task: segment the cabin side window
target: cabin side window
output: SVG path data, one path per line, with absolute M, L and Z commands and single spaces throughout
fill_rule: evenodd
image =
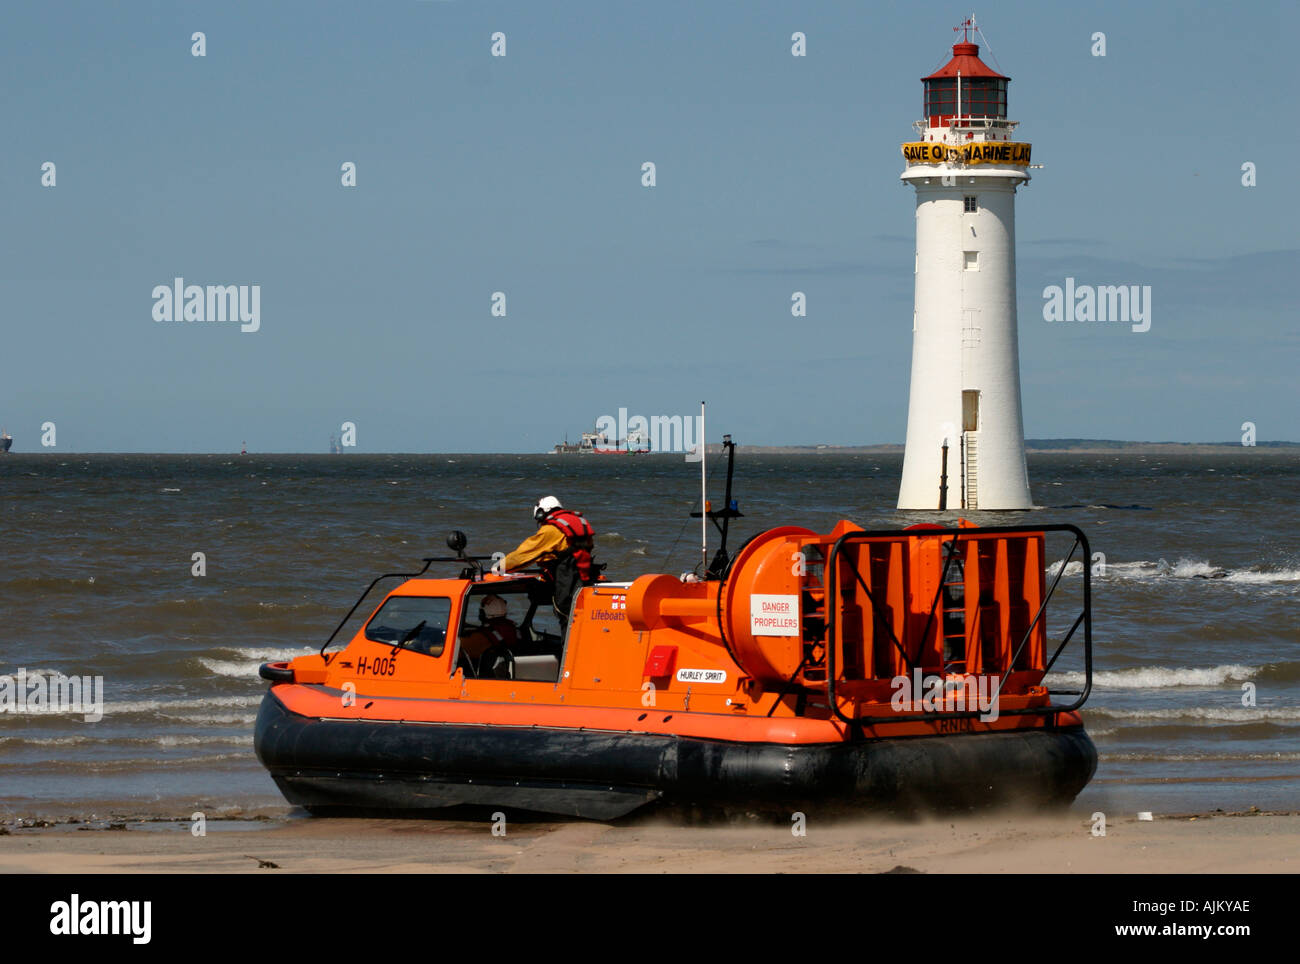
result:
M 549 586 L 529 578 L 515 583 L 497 582 L 477 585 L 466 595 L 457 635 L 459 644 L 454 666 L 464 671 L 466 679 L 504 679 L 555 683 L 558 677 L 563 646 L 563 634 L 552 607 Z
M 440 656 L 444 650 L 452 600 L 445 597 L 392 596 L 388 600 L 365 626 L 365 637 L 372 641 L 435 657 Z

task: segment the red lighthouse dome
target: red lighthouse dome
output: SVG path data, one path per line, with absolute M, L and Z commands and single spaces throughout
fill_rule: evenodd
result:
M 927 77 L 921 78 L 924 84 L 924 114 L 930 127 L 950 126 L 955 119 L 986 118 L 1007 119 L 1007 85 L 1011 79 L 987 67 L 979 57 L 979 45 L 964 40 L 953 45 L 953 57 L 947 64 Z

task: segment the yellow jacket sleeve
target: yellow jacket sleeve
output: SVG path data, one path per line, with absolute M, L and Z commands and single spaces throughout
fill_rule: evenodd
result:
M 545 524 L 540 527 L 537 532 L 524 541 L 518 548 L 506 556 L 504 563 L 505 571 L 515 571 L 529 566 L 533 563 L 555 554 L 564 548 L 566 541 L 564 534 L 555 526 Z

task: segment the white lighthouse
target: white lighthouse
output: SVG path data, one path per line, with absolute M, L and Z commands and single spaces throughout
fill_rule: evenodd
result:
M 909 510 L 957 509 L 1012 510 L 1032 507 L 1025 462 L 1018 357 L 1015 248 L 1015 197 L 1018 186 L 1029 181 L 1030 144 L 1011 139 L 1017 123 L 1007 119 L 1007 77 L 990 69 L 980 60 L 978 44 L 969 41 L 974 22 L 965 22 L 963 42 L 954 43 L 952 60 L 924 80 L 924 118 L 914 124 L 919 139 L 902 145 L 906 168 L 900 178 L 916 190 L 916 244 L 913 354 L 906 445 L 898 508 Z

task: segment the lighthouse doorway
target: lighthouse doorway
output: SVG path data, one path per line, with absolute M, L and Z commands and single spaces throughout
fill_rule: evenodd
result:
M 962 449 L 961 454 L 962 476 L 962 509 L 978 509 L 978 447 L 977 443 L 979 422 L 979 390 L 962 390 Z
M 978 431 L 979 390 L 962 390 L 962 415 L 964 432 Z

